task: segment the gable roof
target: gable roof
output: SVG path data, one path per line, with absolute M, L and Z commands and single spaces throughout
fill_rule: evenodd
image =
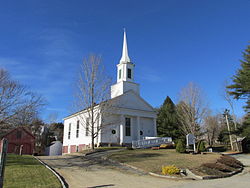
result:
M 120 105 L 121 109 L 124 106 L 128 106 L 133 109 L 137 110 L 150 111 L 155 112 L 155 109 L 139 95 L 135 92 L 132 90 L 128 90 L 130 91 L 127 91 L 123 94 L 118 96 L 111 99 L 109 100 L 123 100 L 121 99 L 127 97 L 125 96 L 133 95 L 134 98 L 131 99 L 137 99 L 135 100 L 142 103 L 140 104 L 144 106 L 140 106 L 143 108 L 138 108 L 138 104 L 133 103 L 129 103 L 127 102 L 121 106 Z M 132 101 L 130 102 L 134 102 L 136 101 Z M 128 105 L 129 104 L 131 105 Z
M 139 110 L 147 111 L 152 112 L 156 112 L 154 108 L 139 95 L 132 90 L 128 90 L 130 91 L 127 91 L 123 94 L 115 97 L 111 99 L 109 99 L 103 102 L 105 102 L 118 100 L 122 100 L 125 97 L 129 95 L 134 95 L 135 98 L 137 98 L 138 103 L 140 100 L 141 104 L 141 108 L 143 103 L 144 104 L 144 108 L 147 108 L 145 109 L 140 108 L 133 106 L 134 107 L 129 106 L 130 109 Z M 86 108 L 84 109 L 69 115 L 64 118 L 64 120 L 77 115 L 78 114 L 83 112 L 89 108 Z M 98 108 L 99 104 L 97 104 L 93 107 L 95 108 Z M 126 106 L 129 104 L 136 105 L 133 103 L 127 103 L 127 105 L 123 105 Z M 120 106 L 118 107 L 123 108 L 123 106 Z
M 28 130 L 26 129 L 28 128 L 22 127 L 17 127 L 13 129 L 8 132 L 4 135 L 1 137 L 3 138 L 15 131 L 15 130 L 20 129 L 21 129 L 34 138 L 36 137 Z

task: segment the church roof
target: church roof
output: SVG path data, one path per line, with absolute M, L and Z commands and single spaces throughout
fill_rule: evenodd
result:
M 128 108 L 132 110 L 146 111 L 151 112 L 156 112 L 154 108 L 139 95 L 132 90 L 130 90 L 121 95 L 115 97 L 111 99 L 105 100 L 107 101 L 103 101 L 104 104 L 106 102 L 118 100 L 130 93 L 132 94 L 144 104 L 145 104 L 147 108 L 144 110 L 138 108 L 134 108 L 132 107 L 131 109 L 131 107 L 124 104 L 121 107 L 118 102 L 117 104 L 118 106 L 115 105 L 115 107 L 122 108 Z M 82 113 L 88 109 L 89 108 L 86 108 L 84 109 L 69 115 L 64 118 L 64 120 L 75 116 Z M 99 106 L 99 104 L 97 104 L 93 107 L 96 108 L 100 107 Z M 129 104 L 135 104 L 132 102 L 133 103 L 129 102 L 131 103 L 126 103 Z

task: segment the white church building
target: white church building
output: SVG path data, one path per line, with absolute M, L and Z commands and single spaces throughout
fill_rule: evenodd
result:
M 140 96 L 140 91 L 139 84 L 134 82 L 134 73 L 135 65 L 131 61 L 128 54 L 126 35 L 125 30 L 124 32 L 122 56 L 118 65 L 117 66 L 117 82 L 111 86 L 111 97 L 110 101 L 115 100 L 117 107 L 112 114 L 113 123 L 101 130 L 96 139 L 95 137 L 95 142 L 98 146 L 107 145 L 131 145 L 132 141 L 142 140 L 146 137 L 157 137 L 156 120 L 157 115 L 153 107 Z M 91 145 L 91 136 L 86 132 L 87 127 L 81 128 L 78 116 L 80 116 L 79 112 L 64 118 L 63 152 L 64 153 L 71 153 L 80 151 L 86 149 Z M 83 109 L 80 113 L 85 113 Z

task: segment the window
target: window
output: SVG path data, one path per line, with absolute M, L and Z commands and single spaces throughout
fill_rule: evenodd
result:
M 19 129 L 16 133 L 16 137 L 17 139 L 21 139 L 22 135 L 22 133 Z
M 71 123 L 69 123 L 68 135 L 68 139 L 70 139 L 71 135 Z
M 125 118 L 125 136 L 131 136 L 131 119 L 129 118 Z
M 76 146 L 76 152 L 79 152 L 79 146 Z
M 129 67 L 127 70 L 127 77 L 131 79 L 132 77 L 132 71 Z
M 121 79 L 121 68 L 119 71 L 119 79 Z
M 77 121 L 76 134 L 76 138 L 80 137 L 79 136 L 79 120 Z
M 89 136 L 89 118 L 86 118 L 86 128 L 85 126 L 86 129 L 85 136 Z
M 143 131 L 140 131 L 140 135 L 143 135 Z

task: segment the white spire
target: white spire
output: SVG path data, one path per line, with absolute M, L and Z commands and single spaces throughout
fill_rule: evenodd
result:
M 122 56 L 120 60 L 120 62 L 130 62 L 130 59 L 128 55 L 128 50 L 127 45 L 126 34 L 125 27 L 124 30 L 124 34 L 123 47 Z

